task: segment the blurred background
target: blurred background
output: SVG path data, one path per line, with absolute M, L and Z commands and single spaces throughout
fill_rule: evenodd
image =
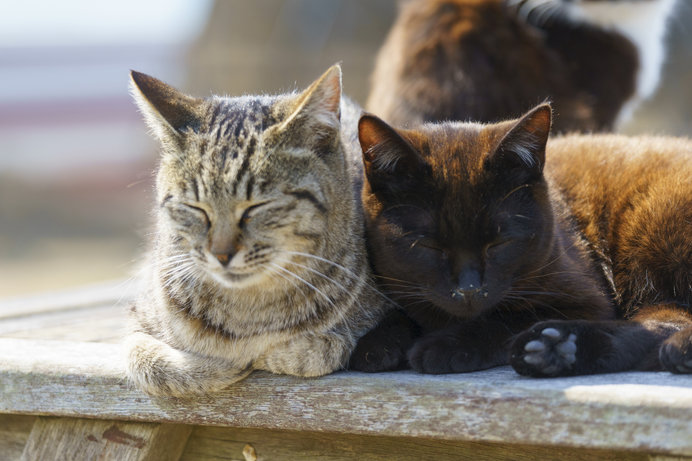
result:
M 71 287 L 131 276 L 146 247 L 146 237 L 151 228 L 152 172 L 157 162 L 157 149 L 128 95 L 128 69 L 148 73 L 195 95 L 287 92 L 307 85 L 333 63 L 341 61 L 344 72 L 344 91 L 359 102 L 364 102 L 374 58 L 396 14 L 396 0 L 256 0 L 252 1 L 162 0 L 103 2 L 80 0 L 1 2 L 3 13 L 0 17 L 0 298 Z M 623 130 L 630 133 L 647 132 L 688 135 L 692 132 L 692 5 L 682 0 L 670 25 L 668 58 L 658 93 L 638 110 L 634 118 Z

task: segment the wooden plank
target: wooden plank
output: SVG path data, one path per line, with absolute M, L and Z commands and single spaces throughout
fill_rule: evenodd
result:
M 7 460 L 15 460 L 20 458 L 32 428 L 37 417 L 33 416 L 19 415 L 6 415 L 0 415 L 0 459 Z
M 21 457 L 23 461 L 43 460 L 47 461 L 69 460 L 73 461 L 101 459 L 106 460 L 138 461 L 157 460 L 179 460 L 192 427 L 182 425 L 135 423 L 64 418 L 52 418 L 40 417 L 34 425 Z
M 36 295 L 2 299 L 0 301 L 0 319 L 6 319 L 44 313 L 68 310 L 82 309 L 100 305 L 107 305 L 124 304 L 133 299 L 138 289 L 138 282 L 134 279 L 108 282 L 86 287 L 79 290 L 68 290 L 56 292 L 42 293 Z
M 191 435 L 180 461 L 247 461 L 242 452 L 251 446 L 259 461 L 270 460 L 299 461 L 316 459 L 334 461 L 418 461 L 422 460 L 449 461 L 465 460 L 482 461 L 498 460 L 517 461 L 550 460 L 563 461 L 593 459 L 620 461 L 647 461 L 651 458 L 645 453 L 588 449 L 578 449 L 556 446 L 548 447 L 477 442 L 464 442 L 422 438 L 418 439 L 402 437 L 367 436 L 347 434 L 207 427 L 196 427 Z
M 688 376 L 663 373 L 632 373 L 540 380 L 519 377 L 507 367 L 469 374 L 434 376 L 406 372 L 371 374 L 339 372 L 319 379 L 304 379 L 258 373 L 220 393 L 194 399 L 153 398 L 131 388 L 123 377 L 122 355 L 118 345 L 110 344 L 0 339 L 0 413 L 20 413 L 255 428 L 454 440 L 458 441 L 532 445 L 556 445 L 611 450 L 631 450 L 680 456 L 692 456 L 692 381 Z
M 73 341 L 119 342 L 125 334 L 126 316 L 126 306 L 109 304 L 87 307 L 86 308 L 44 312 L 31 315 L 0 319 L 0 337 L 14 338 L 62 340 Z

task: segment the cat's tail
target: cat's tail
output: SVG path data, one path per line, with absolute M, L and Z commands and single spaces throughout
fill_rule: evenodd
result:
M 204 356 L 176 349 L 144 332 L 135 332 L 128 335 L 125 341 L 125 345 L 128 377 L 136 387 L 148 394 L 158 396 L 186 396 L 210 393 L 220 390 L 248 376 L 252 370 L 251 366 L 241 370 L 222 359 Z

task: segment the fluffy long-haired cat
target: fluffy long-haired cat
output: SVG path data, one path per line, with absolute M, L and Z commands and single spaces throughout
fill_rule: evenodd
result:
M 369 250 L 383 287 L 420 326 L 422 335 L 415 339 L 399 323 L 388 321 L 364 337 L 350 362 L 353 368 L 374 371 L 399 367 L 407 361 L 417 371 L 430 373 L 467 372 L 509 363 L 521 374 L 540 376 L 572 375 L 638 369 L 691 373 L 692 365 L 692 142 L 685 139 L 607 135 L 573 135 L 548 141 L 551 121 L 551 106 L 540 105 L 518 120 L 489 124 L 452 122 L 424 125 L 413 130 L 395 129 L 373 115 L 362 116 L 359 126 L 366 176 L 363 192 Z
M 548 99 L 552 101 L 555 111 L 554 132 L 582 131 L 610 131 L 626 120 L 640 101 L 651 95 L 657 86 L 664 57 L 664 39 L 667 20 L 673 9 L 675 0 L 413 0 L 402 4 L 399 15 L 378 57 L 366 108 L 396 126 L 410 126 L 429 121 L 461 120 L 498 121 L 519 116 L 530 108 Z
M 133 331 L 127 338 L 128 375 L 145 392 L 157 395 L 183 395 L 213 392 L 245 377 L 253 368 L 300 376 L 319 376 L 343 367 L 357 339 L 376 323 L 385 303 L 373 288 L 363 240 L 363 218 L 358 201 L 361 180 L 352 158 L 360 157 L 356 128 L 359 109 L 341 98 L 341 69 L 335 65 L 302 93 L 267 96 L 192 98 L 149 76 L 131 72 L 133 95 L 150 128 L 161 143 L 162 153 L 156 184 L 156 225 L 145 290 L 132 309 Z

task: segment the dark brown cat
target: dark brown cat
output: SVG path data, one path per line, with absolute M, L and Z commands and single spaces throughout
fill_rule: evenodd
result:
M 664 56 L 664 38 L 667 20 L 673 8 L 674 0 L 413 0 L 403 4 L 398 17 L 379 55 L 366 108 L 397 126 L 411 126 L 430 121 L 459 120 L 499 121 L 518 116 L 535 105 L 547 99 L 552 100 L 556 113 L 553 132 L 582 131 L 608 131 L 626 120 L 639 102 L 652 94 L 657 85 Z
M 509 363 L 521 374 L 547 376 L 610 372 L 631 369 L 665 369 L 686 374 L 692 369 L 692 142 L 682 139 L 609 135 L 573 136 L 548 140 L 551 121 L 551 106 L 541 105 L 519 120 L 488 125 L 454 122 L 424 125 L 415 130 L 395 130 L 377 117 L 365 115 L 359 122 L 359 135 L 364 154 L 365 178 L 363 193 L 370 255 L 382 285 L 420 326 L 422 334 L 408 350 L 416 333 L 394 318 L 364 337 L 351 360 L 351 367 L 369 371 L 398 368 L 408 362 L 413 369 L 429 373 L 466 372 Z

